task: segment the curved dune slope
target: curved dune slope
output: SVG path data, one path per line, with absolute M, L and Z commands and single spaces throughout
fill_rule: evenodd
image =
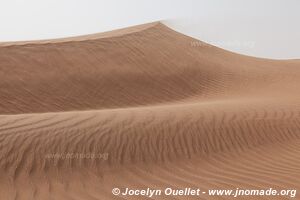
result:
M 117 187 L 123 190 L 127 187 L 134 189 L 156 188 L 161 189 L 168 187 L 181 188 L 192 187 L 207 191 L 211 189 L 233 189 L 237 188 L 254 189 L 300 189 L 300 60 L 279 61 L 251 57 L 235 54 L 201 42 L 172 30 L 160 23 L 152 23 L 96 35 L 58 40 L 0 44 L 0 199 L 13 200 L 52 199 L 56 200 L 135 199 L 149 199 L 145 196 L 114 196 L 110 191 Z M 232 196 L 211 196 L 203 194 L 199 197 L 185 196 L 158 196 L 153 199 L 232 199 Z M 268 196 L 254 197 L 242 197 L 239 199 L 270 199 Z M 290 196 L 274 196 L 272 199 L 290 199 Z

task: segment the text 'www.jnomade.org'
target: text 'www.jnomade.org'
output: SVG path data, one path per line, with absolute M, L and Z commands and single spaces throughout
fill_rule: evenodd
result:
M 297 190 L 291 189 L 277 190 L 272 188 L 264 189 L 238 189 L 240 188 L 232 189 L 216 189 L 202 190 L 198 188 L 180 188 L 182 189 L 175 188 L 155 189 L 147 188 L 143 189 L 123 188 L 112 188 L 112 195 L 125 196 L 144 196 L 148 197 L 163 196 L 202 196 L 206 195 L 211 196 L 231 196 L 235 198 L 241 196 L 258 196 L 256 197 L 263 196 L 287 196 L 292 198 L 296 197 Z

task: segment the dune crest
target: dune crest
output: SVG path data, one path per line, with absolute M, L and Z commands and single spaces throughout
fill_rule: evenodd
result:
M 133 188 L 198 187 L 204 190 L 219 188 L 266 188 L 270 187 L 300 189 L 300 164 L 299 160 L 300 126 L 300 60 L 273 60 L 250 57 L 237 54 L 206 44 L 177 32 L 160 23 L 151 23 L 105 33 L 65 39 L 0 44 L 0 196 L 8 200 L 13 199 L 123 199 L 112 194 L 111 189 L 129 187 Z M 231 197 L 209 196 L 202 196 L 203 199 L 228 199 Z M 273 199 L 284 199 L 289 197 L 277 196 Z M 144 199 L 132 196 L 125 199 Z M 269 199 L 266 195 L 258 199 Z M 156 199 L 166 199 L 162 196 Z

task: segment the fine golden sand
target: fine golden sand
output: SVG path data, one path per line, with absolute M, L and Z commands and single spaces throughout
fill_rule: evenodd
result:
M 180 188 L 198 188 L 202 190 L 243 188 L 247 189 L 297 189 L 300 193 L 300 60 L 270 60 L 239 55 L 204 43 L 174 31 L 161 23 L 152 23 L 95 35 L 57 40 L 10 43 L 0 43 L 0 200 L 95 200 L 118 199 L 149 199 L 145 196 L 114 196 L 111 192 L 113 188 L 123 188 L 141 189 L 150 188 L 163 189 L 167 187 Z M 201 195 L 201 197 L 183 196 L 158 196 L 152 199 L 230 199 L 234 197 Z M 252 197 L 236 197 L 236 199 L 290 199 L 290 196 L 270 196 Z M 87 157 L 75 157 L 79 154 Z

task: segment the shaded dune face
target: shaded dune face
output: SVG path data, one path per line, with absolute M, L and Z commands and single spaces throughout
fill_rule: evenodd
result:
M 257 188 L 300 189 L 300 95 L 299 91 L 300 79 L 300 60 L 272 60 L 249 57 L 229 52 L 201 42 L 172 30 L 160 23 L 153 23 L 97 35 L 52 41 L 46 41 L 0 44 L 0 199 L 84 199 L 148 199 L 147 197 L 135 196 L 125 197 L 112 195 L 111 190 L 116 187 L 121 188 L 138 188 L 195 187 L 203 190 L 214 189 Z M 85 158 L 47 157 L 56 154 L 64 156 L 78 153 L 86 155 L 98 155 L 98 158 Z M 203 195 L 201 199 L 231 199 L 232 197 Z M 270 199 L 267 195 L 248 199 Z M 272 199 L 288 199 L 288 196 L 276 196 Z M 160 196 L 155 199 L 173 199 L 173 197 Z M 193 197 L 176 197 L 180 199 L 193 199 Z

